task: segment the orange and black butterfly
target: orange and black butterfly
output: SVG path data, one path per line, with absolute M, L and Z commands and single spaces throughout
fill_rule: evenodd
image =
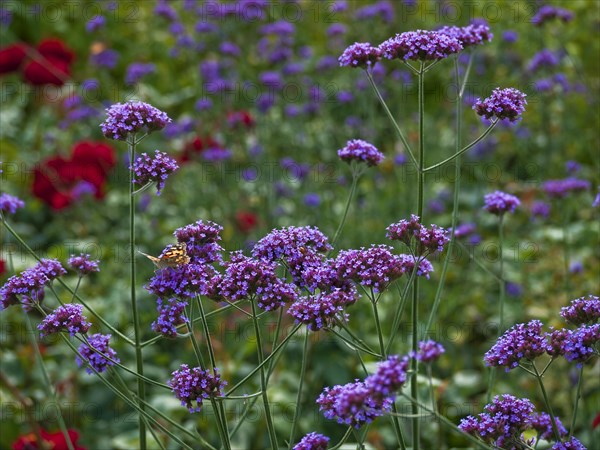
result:
M 142 252 L 138 252 L 145 256 L 153 262 L 157 268 L 162 269 L 168 267 L 177 267 L 188 264 L 190 262 L 190 258 L 187 254 L 186 242 L 178 244 L 169 245 L 162 253 L 159 257 L 155 257 Z

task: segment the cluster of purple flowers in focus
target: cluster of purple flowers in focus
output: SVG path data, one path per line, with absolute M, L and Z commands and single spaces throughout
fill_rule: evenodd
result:
M 167 383 L 174 393 L 176 398 L 180 400 L 182 405 L 188 408 L 191 413 L 200 412 L 204 399 L 222 395 L 224 387 L 227 383 L 222 381 L 217 369 L 215 368 L 212 374 L 207 370 L 203 370 L 198 367 L 190 369 L 187 364 L 182 364 L 179 369 L 174 371 L 171 378 Z
M 158 317 L 151 325 L 151 329 L 165 337 L 170 338 L 175 338 L 177 335 L 177 326 L 181 325 L 189 321 L 185 315 L 185 309 L 189 303 L 185 300 L 181 300 L 177 298 L 171 298 L 165 301 L 161 298 L 157 298 L 157 307 Z
M 179 243 L 186 243 L 187 253 L 190 257 L 192 262 L 208 264 L 222 261 L 221 253 L 223 249 L 218 243 L 221 239 L 222 226 L 214 222 L 198 220 L 198 221 L 175 230 L 174 235 Z
M 590 295 L 573 300 L 569 306 L 561 308 L 560 314 L 567 322 L 575 325 L 579 325 L 595 323 L 600 319 L 600 298 L 590 294 Z
M 47 315 L 42 322 L 37 326 L 40 331 L 40 337 L 64 331 L 68 331 L 71 336 L 73 336 L 77 333 L 86 333 L 92 324 L 86 321 L 86 317 L 82 315 L 83 306 L 79 304 L 66 304 L 58 307 L 52 313 Z
M 69 258 L 68 262 L 68 266 L 77 272 L 79 276 L 83 276 L 91 273 L 100 271 L 99 266 L 99 260 L 91 260 L 89 254 L 83 254 L 83 253 L 78 256 L 73 255 Z
M 347 142 L 346 146 L 338 151 L 338 155 L 342 161 L 348 162 L 355 161 L 359 163 L 366 163 L 369 167 L 379 165 L 385 158 L 383 154 L 373 145 L 363 140 L 355 139 Z
M 10 277 L 0 290 L 0 301 L 3 310 L 9 306 L 19 304 L 19 297 L 21 297 L 21 302 L 30 309 L 32 303 L 38 303 L 43 299 L 44 293 L 44 286 L 48 284 L 53 280 L 66 273 L 59 261 L 55 259 L 42 259 L 33 267 L 26 269 L 19 276 L 15 275 Z
M 532 361 L 537 357 L 544 354 L 549 348 L 542 330 L 542 323 L 538 320 L 533 320 L 526 324 L 518 324 L 514 326 L 502 335 L 490 350 L 485 354 L 484 359 L 487 366 L 500 367 L 504 367 L 507 372 L 517 367 L 522 358 Z
M 412 356 L 418 360 L 424 363 L 428 363 L 433 361 L 440 357 L 445 351 L 444 347 L 439 343 L 432 340 L 425 341 L 418 342 L 418 351 Z
M 154 156 L 150 156 L 145 153 L 138 157 L 130 168 L 135 174 L 133 183 L 143 186 L 151 182 L 157 182 L 157 195 L 159 195 L 164 186 L 166 180 L 168 176 L 179 168 L 175 160 L 167 155 L 166 153 L 155 150 Z
M 0 193 L 0 211 L 5 213 L 12 214 L 16 213 L 17 209 L 25 207 L 25 202 L 15 196 L 5 193 Z
M 330 439 L 326 436 L 315 432 L 311 432 L 304 436 L 293 448 L 293 450 L 327 450 L 328 444 Z
M 494 117 L 499 120 L 507 119 L 511 122 L 517 122 L 525 109 L 525 105 L 527 105 L 526 94 L 514 88 L 495 88 L 490 96 L 483 100 L 477 99 L 473 107 L 477 114 L 484 117 L 489 120 Z
M 378 47 L 373 47 L 369 42 L 361 43 L 357 42 L 347 47 L 338 60 L 340 66 L 352 67 L 354 68 L 359 67 L 367 69 L 371 68 L 375 63 L 381 59 L 381 53 Z
M 396 223 L 389 225 L 386 229 L 386 237 L 391 240 L 396 240 L 402 242 L 410 248 L 414 242 L 416 246 L 415 251 L 418 255 L 430 254 L 443 251 L 444 247 L 449 242 L 449 232 L 443 228 L 433 224 L 428 228 L 421 224 L 419 216 L 413 214 L 409 220 L 404 219 Z
M 496 191 L 484 196 L 484 209 L 489 212 L 496 215 L 501 216 L 508 212 L 513 213 L 520 204 L 520 200 L 514 196 L 501 191 Z
M 175 267 L 166 267 L 156 271 L 154 275 L 144 287 L 147 291 L 159 297 L 164 299 L 176 297 L 179 298 L 190 298 L 196 295 L 207 295 L 212 292 L 215 281 L 218 277 L 216 271 L 210 266 L 202 264 L 192 263 L 187 264 Z
M 417 60 L 423 61 L 443 59 L 453 54 L 460 52 L 463 48 L 460 40 L 455 37 L 445 33 L 425 30 L 418 30 L 405 32 L 389 39 L 380 44 L 379 49 L 382 56 L 388 59 Z
M 88 344 L 81 344 L 78 350 L 83 358 L 83 361 L 78 355 L 76 358 L 76 363 L 81 367 L 85 362 L 89 363 L 92 368 L 101 373 L 105 371 L 109 366 L 113 366 L 116 362 L 120 362 L 115 350 L 109 346 L 110 334 L 104 335 L 97 333 L 88 337 Z M 85 371 L 89 374 L 93 374 L 95 372 L 88 366 Z
M 105 137 L 116 140 L 126 140 L 129 134 L 134 134 L 140 132 L 148 133 L 163 129 L 171 120 L 166 113 L 144 102 L 129 102 L 124 104 L 118 103 L 114 104 L 106 110 L 107 114 L 107 118 L 101 125 L 101 130 Z

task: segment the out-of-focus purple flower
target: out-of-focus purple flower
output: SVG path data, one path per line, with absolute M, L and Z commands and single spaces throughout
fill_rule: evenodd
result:
M 457 226 L 454 235 L 457 238 L 465 237 L 473 234 L 476 230 L 477 229 L 476 224 L 472 223 L 465 223 Z
M 101 129 L 105 137 L 116 140 L 126 140 L 130 133 L 136 133 L 142 131 L 148 133 L 163 129 L 171 120 L 167 114 L 148 104 L 143 102 L 129 102 L 124 104 L 118 103 L 114 104 L 107 110 L 107 118 L 101 125 Z
M 89 345 L 84 343 L 79 346 L 78 350 L 83 359 L 76 355 L 76 361 L 79 367 L 88 362 L 91 367 L 86 367 L 86 372 L 89 374 L 94 374 L 94 370 L 101 373 L 105 371 L 108 367 L 120 362 L 120 360 L 117 356 L 116 351 L 109 346 L 109 343 L 111 336 L 110 334 L 105 335 L 98 333 L 88 336 L 88 341 Z
M 313 207 L 317 207 L 320 205 L 321 201 L 320 195 L 317 193 L 307 193 L 304 197 L 304 203 L 306 206 Z
M 394 19 L 394 10 L 393 6 L 391 2 L 387 0 L 381 0 L 374 3 L 360 8 L 355 11 L 355 15 L 356 19 L 369 19 L 373 18 L 378 17 L 384 22 L 388 23 L 392 23 Z
M 177 298 L 169 298 L 166 302 L 159 298 L 157 300 L 157 305 L 158 317 L 151 325 L 151 329 L 165 337 L 170 338 L 175 338 L 177 335 L 177 326 L 186 323 L 188 320 L 185 314 L 185 309 L 189 303 L 185 300 L 180 300 Z
M 505 42 L 509 43 L 513 43 L 517 41 L 519 37 L 518 33 L 516 31 L 512 30 L 506 30 L 505 32 L 504 30 L 502 37 Z
M 546 202 L 540 201 L 535 201 L 531 207 L 531 213 L 534 218 L 548 218 L 550 214 L 551 210 L 551 205 Z
M 370 167 L 379 165 L 385 158 L 383 154 L 373 145 L 363 140 L 355 139 L 347 142 L 345 147 L 339 150 L 338 151 L 338 155 L 343 161 L 347 162 L 356 161 L 360 163 L 364 162 Z
M 12 22 L 13 15 L 12 11 L 6 8 L 0 7 L 0 26 L 5 27 L 9 27 Z
M 528 70 L 531 72 L 537 72 L 540 68 L 547 67 L 545 68 L 556 66 L 560 61 L 559 56 L 554 52 L 548 49 L 543 49 L 534 55 L 530 61 L 528 65 Z
M 325 55 L 318 60 L 315 69 L 319 72 L 321 72 L 335 68 L 337 64 L 336 63 L 337 61 L 335 57 L 331 55 Z
M 110 69 L 114 69 L 118 62 L 119 57 L 119 53 L 115 50 L 111 49 L 105 49 L 101 51 L 93 54 L 92 54 L 90 58 L 90 62 L 94 65 L 98 67 L 104 67 Z
M 496 191 L 484 196 L 484 209 L 492 214 L 500 216 L 508 212 L 512 214 L 520 204 L 520 200 L 514 196 L 501 191 Z
M 375 373 L 367 377 L 364 382 L 366 387 L 372 392 L 372 396 L 379 401 L 383 401 L 387 398 L 394 398 L 396 393 L 401 390 L 407 380 L 407 376 L 410 366 L 410 358 L 406 356 L 401 357 L 397 355 L 391 355 L 386 360 L 379 363 Z
M 458 39 L 464 49 L 465 48 L 481 44 L 486 41 L 489 42 L 493 39 L 493 34 L 487 24 L 470 24 L 464 27 L 448 26 L 443 27 L 437 31 L 450 37 Z
M 97 15 L 93 17 L 87 22 L 85 27 L 87 32 L 90 33 L 94 32 L 104 27 L 106 23 L 106 18 L 101 15 Z
M 264 71 L 259 76 L 259 80 L 263 85 L 268 86 L 274 88 L 280 88 L 284 84 L 282 79 L 280 73 L 275 71 Z
M 0 290 L 0 295 L 1 309 L 5 309 L 9 306 L 19 304 L 19 296 L 21 299 L 22 303 L 26 303 L 28 309 L 31 309 L 33 303 L 39 303 L 43 298 L 44 290 L 44 286 L 48 284 L 53 280 L 66 273 L 59 261 L 55 259 L 42 259 L 34 266 L 25 270 L 19 275 L 15 275 L 10 277 Z
M 195 104 L 194 108 L 198 111 L 202 111 L 211 109 L 213 105 L 213 101 L 209 98 L 200 98 Z
M 328 445 L 330 438 L 321 434 L 315 432 L 311 432 L 304 436 L 293 448 L 293 450 L 327 450 Z
M 137 83 L 145 76 L 153 73 L 157 70 L 155 64 L 149 63 L 137 63 L 137 62 L 129 65 L 126 72 L 125 81 L 128 85 L 133 85 Z
M 414 356 L 418 360 L 425 363 L 428 363 L 433 361 L 440 357 L 445 351 L 444 347 L 439 343 L 432 340 L 425 341 L 418 342 L 418 350 Z
M 60 306 L 51 313 L 46 316 L 42 322 L 38 326 L 38 330 L 40 330 L 40 337 L 41 337 L 67 330 L 72 337 L 77 333 L 86 333 L 91 326 L 91 323 L 87 322 L 85 316 L 82 315 L 83 306 L 79 304 L 66 304 Z
M 363 43 L 355 42 L 355 43 L 346 48 L 342 54 L 338 59 L 340 67 L 352 67 L 354 68 L 359 67 L 366 69 L 371 68 L 375 63 L 381 59 L 381 52 L 378 47 L 374 47 L 368 42 Z
M 578 274 L 583 272 L 584 268 L 583 263 L 580 261 L 574 261 L 570 263 L 569 268 L 569 272 L 573 274 Z
M 79 273 L 80 276 L 83 276 L 93 272 L 99 272 L 99 260 L 91 260 L 89 254 L 83 254 L 83 253 L 78 256 L 72 255 L 71 256 L 68 261 L 68 265 L 74 270 Z
M 477 114 L 484 117 L 489 120 L 493 117 L 499 120 L 507 119 L 511 122 L 515 122 L 519 120 L 522 114 L 525 110 L 525 105 L 527 105 L 526 96 L 527 95 L 514 88 L 495 88 L 491 95 L 482 101 L 479 97 L 473 107 Z
M 25 207 L 25 202 L 15 196 L 5 193 L 0 193 L 0 209 L 3 213 L 14 214 L 16 213 L 17 209 Z
M 179 168 L 175 159 L 170 157 L 165 153 L 155 149 L 155 153 L 152 157 L 143 152 L 140 157 L 138 157 L 130 168 L 135 173 L 133 183 L 142 186 L 154 181 L 157 185 L 157 195 L 160 195 L 161 191 L 164 187 L 165 182 L 169 175 L 174 172 Z
M 506 292 L 509 296 L 514 297 L 520 297 L 523 293 L 523 288 L 520 284 L 512 282 L 506 282 L 505 286 Z
M 235 43 L 227 41 L 225 41 L 220 44 L 219 48 L 220 52 L 224 55 L 236 57 L 240 55 L 241 52 L 240 49 Z
M 543 183 L 542 188 L 547 195 L 552 198 L 563 198 L 572 193 L 587 191 L 591 188 L 591 184 L 586 180 L 570 177 L 569 178 L 561 179 L 549 180 Z
M 203 151 L 202 156 L 206 161 L 215 162 L 219 162 L 224 161 L 230 159 L 233 155 L 231 150 L 226 148 L 217 147 L 213 147 L 207 149 Z
M 382 57 L 389 59 L 418 60 L 437 60 L 442 59 L 459 52 L 464 48 L 458 39 L 436 31 L 420 30 L 401 33 L 383 42 L 378 47 L 381 52 Z
M 154 14 L 158 16 L 162 17 L 170 21 L 173 21 L 177 19 L 178 15 L 175 9 L 165 0 L 159 0 L 154 10 Z
M 182 406 L 187 407 L 190 413 L 199 412 L 203 404 L 203 400 L 212 397 L 221 396 L 224 388 L 227 383 L 221 379 L 220 375 L 217 368 L 214 368 L 212 375 L 208 370 L 203 370 L 198 367 L 190 369 L 187 364 L 182 364 L 179 369 L 174 371 L 171 378 L 167 383 L 174 393 L 176 398 L 181 401 Z
M 556 442 L 551 448 L 551 450 L 587 450 L 585 446 L 576 438 L 572 436 L 564 442 Z
M 531 19 L 531 23 L 537 26 L 542 26 L 546 22 L 556 18 L 560 19 L 562 22 L 566 23 L 572 20 L 574 16 L 572 12 L 566 9 L 552 6 L 553 5 L 543 5 L 538 11 Z
M 343 90 L 337 93 L 337 100 L 341 103 L 351 103 L 354 98 L 354 96 L 351 91 L 347 91 Z
M 291 35 L 295 33 L 295 25 L 292 23 L 284 20 L 280 20 L 275 22 L 263 25 L 260 29 L 260 32 L 265 35 L 270 35 L 287 36 Z
M 399 153 L 394 157 L 394 161 L 393 159 L 395 165 L 400 166 L 405 165 L 408 160 L 408 159 L 404 153 Z
M 502 397 L 495 396 L 492 403 L 485 406 L 484 411 L 476 416 L 469 416 L 461 420 L 458 428 L 464 432 L 474 436 L 478 437 L 487 443 L 493 444 L 495 448 L 514 448 L 515 443 L 523 442 L 521 435 L 525 431 L 531 427 L 531 417 L 536 408 L 531 401 L 525 398 L 521 399 L 505 393 Z
M 334 23 L 327 28 L 326 32 L 327 36 L 331 37 L 338 36 L 345 34 L 347 31 L 347 26 L 341 23 Z
M 592 207 L 596 208 L 600 207 L 600 186 L 598 189 L 598 192 L 592 204 Z
M 575 174 L 581 170 L 581 164 L 576 161 L 572 160 L 568 160 L 565 165 L 565 169 L 567 173 L 572 175 Z
M 517 324 L 503 334 L 489 351 L 485 353 L 484 360 L 487 366 L 496 367 L 504 367 L 507 372 L 517 367 L 522 358 L 532 361 L 537 357 L 545 353 L 549 348 L 542 330 L 542 323 L 538 320 L 533 320 L 528 323 Z

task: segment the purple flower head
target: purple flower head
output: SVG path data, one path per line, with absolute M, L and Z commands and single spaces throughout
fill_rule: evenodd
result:
M 93 272 L 99 272 L 99 260 L 91 260 L 89 254 L 83 254 L 83 253 L 78 256 L 72 255 L 71 256 L 68 261 L 68 265 L 74 270 L 81 276 L 83 276 Z
M 340 67 L 351 67 L 355 68 L 360 67 L 366 69 L 371 67 L 381 59 L 381 53 L 378 47 L 373 47 L 369 42 L 363 43 L 355 42 L 355 43 L 346 48 L 338 59 Z
M 154 14 L 160 17 L 162 17 L 170 21 L 173 21 L 177 19 L 178 15 L 175 9 L 165 0 L 159 0 L 154 10 Z
M 552 357 L 564 356 L 565 352 L 565 342 L 570 335 L 573 334 L 571 330 L 565 328 L 561 329 L 553 329 L 551 326 L 551 331 L 545 334 L 548 343 L 547 352 Z
M 43 322 L 38 325 L 38 329 L 40 330 L 40 337 L 67 330 L 72 337 L 77 333 L 86 333 L 92 324 L 86 321 L 86 317 L 82 315 L 83 306 L 79 304 L 66 304 L 58 307 L 44 318 Z
M 423 276 L 428 279 L 430 274 L 434 269 L 431 263 L 425 257 L 419 257 L 418 260 L 417 276 Z M 415 267 L 415 259 L 414 255 L 404 254 L 399 255 L 403 269 L 404 273 L 411 274 Z
M 273 261 L 285 258 L 295 257 L 299 255 L 305 255 L 309 253 L 317 253 L 324 254 L 333 249 L 332 248 L 326 236 L 316 227 L 307 226 L 303 227 L 290 226 L 284 228 L 272 230 L 269 234 L 259 240 L 252 250 L 252 257 Z
M 126 140 L 129 134 L 133 134 L 141 131 L 148 133 L 163 129 L 166 125 L 172 121 L 167 114 L 148 104 L 143 102 L 129 102 L 124 104 L 118 103 L 114 104 L 107 110 L 107 119 L 101 125 L 101 129 L 105 137 L 116 140 Z
M 590 326 L 585 325 L 566 335 L 563 343 L 562 350 L 564 353 L 564 357 L 570 362 L 577 362 L 577 366 L 579 367 L 594 355 L 598 355 L 599 351 L 597 347 L 600 342 L 600 324 L 595 324 Z
M 347 31 L 347 26 L 341 23 L 334 23 L 328 27 L 326 31 L 327 36 L 332 37 L 342 35 L 346 33 Z
M 315 432 L 311 432 L 304 436 L 299 443 L 296 444 L 293 448 L 293 450 L 327 450 L 328 445 L 330 438 L 321 434 Z
M 472 223 L 465 223 L 457 226 L 455 231 L 454 232 L 454 236 L 457 238 L 465 237 L 471 235 L 476 232 L 477 228 L 476 224 Z
M 0 209 L 3 213 L 14 214 L 16 213 L 17 209 L 25 207 L 25 202 L 15 196 L 5 193 L 0 193 Z
M 416 234 L 420 232 L 422 225 L 421 226 L 419 216 L 412 214 L 410 220 L 406 220 L 404 219 L 390 225 L 386 229 L 386 237 L 391 240 L 396 240 L 404 243 L 408 246 L 410 246 Z
M 531 19 L 531 23 L 537 26 L 542 26 L 546 22 L 551 20 L 557 18 L 563 22 L 566 23 L 573 19 L 573 13 L 567 9 L 551 6 L 553 5 L 543 5 L 538 11 Z
M 90 33 L 94 32 L 104 27 L 106 23 L 106 19 L 105 17 L 100 15 L 97 15 L 93 17 L 87 22 L 85 27 L 87 32 Z
M 570 263 L 569 268 L 569 272 L 574 274 L 578 274 L 583 272 L 584 268 L 583 264 L 581 261 L 575 260 Z
M 317 193 L 307 193 L 304 197 L 304 204 L 309 207 L 317 207 L 320 205 L 321 201 L 320 195 Z
M 96 53 L 95 53 L 90 56 L 90 62 L 94 65 L 98 67 L 102 67 L 110 69 L 114 69 L 118 62 L 119 57 L 119 53 L 115 50 L 111 49 L 105 49 Z
M 165 337 L 174 338 L 177 336 L 177 326 L 186 323 L 188 320 L 185 314 L 185 309 L 188 305 L 187 301 L 183 301 L 176 298 L 172 298 L 165 302 L 160 297 L 157 302 L 158 319 L 151 324 L 151 329 Z
M 86 371 L 89 375 L 94 373 L 92 368 L 101 373 L 105 371 L 109 366 L 113 366 L 116 362 L 120 362 L 120 360 L 117 356 L 116 351 L 109 346 L 110 334 L 104 335 L 97 333 L 88 337 L 88 345 L 84 343 L 79 346 L 78 350 L 83 358 L 83 360 L 78 356 L 76 356 L 76 361 L 79 367 L 88 362 L 91 367 L 86 367 Z
M 355 293 L 349 293 L 341 289 L 335 289 L 329 293 L 320 293 L 306 297 L 301 297 L 292 304 L 288 310 L 288 314 L 294 317 L 296 324 L 301 323 L 307 325 L 307 328 L 312 331 L 317 331 L 325 327 L 332 327 L 338 321 L 346 321 L 347 319 L 343 312 L 344 306 L 354 303 L 356 298 Z
M 489 42 L 493 39 L 493 34 L 487 24 L 470 24 L 464 27 L 446 26 L 436 31 L 458 40 L 464 48 L 481 44 L 485 42 Z
M 340 252 L 335 261 L 334 267 L 340 279 L 351 279 L 364 287 L 371 288 L 378 293 L 382 292 L 393 282 L 405 273 L 405 267 L 401 257 L 392 253 L 393 248 L 385 245 L 374 245 L 369 248 L 362 247 L 358 250 L 344 250 Z
M 398 391 L 400 391 L 407 380 L 407 376 L 410 366 L 410 358 L 407 356 L 400 357 L 397 355 L 392 355 L 386 360 L 378 364 L 376 372 L 366 378 L 364 383 L 371 391 L 374 397 L 381 401 L 386 398 L 393 398 Z
M 537 357 L 545 353 L 549 347 L 546 341 L 545 336 L 542 332 L 542 323 L 538 320 L 533 320 L 528 323 L 517 324 L 503 334 L 489 351 L 485 353 L 484 360 L 487 366 L 496 367 L 504 367 L 507 372 L 517 367 L 522 358 L 532 361 Z
M 525 105 L 527 105 L 526 96 L 527 95 L 514 88 L 495 88 L 491 95 L 482 101 L 479 97 L 473 107 L 477 114 L 484 117 L 489 120 L 494 117 L 498 120 L 508 119 L 511 123 L 518 121 L 525 110 Z
M 215 222 L 199 220 L 198 221 L 175 230 L 174 235 L 179 243 L 186 243 L 187 254 L 191 257 L 191 262 L 209 264 L 213 262 L 221 262 L 222 258 L 221 253 L 223 249 L 218 243 L 221 239 L 220 234 L 224 228 Z
M 422 341 L 418 343 L 418 350 L 414 357 L 421 362 L 428 363 L 435 360 L 445 352 L 444 348 L 441 344 L 431 340 L 426 341 Z
M 370 167 L 379 165 L 385 158 L 383 154 L 375 147 L 371 144 L 363 140 L 355 139 L 347 142 L 345 147 L 337 151 L 340 159 L 346 162 L 356 161 L 360 163 L 364 162 Z
M 574 174 L 580 171 L 581 169 L 581 164 L 576 161 L 572 160 L 570 160 L 566 162 L 565 167 L 566 172 L 570 174 Z
M 538 432 L 538 439 L 550 440 L 554 438 L 551 417 L 548 413 L 543 412 L 541 413 L 533 413 L 530 418 L 531 422 L 531 427 Z M 568 432 L 558 417 L 555 417 L 556 425 L 560 436 L 566 436 Z
M 449 234 L 448 230 L 433 224 L 428 228 L 424 227 L 420 222 L 420 218 L 413 214 L 409 220 L 404 219 L 396 223 L 389 225 L 386 229 L 386 237 L 391 240 L 396 240 L 402 242 L 409 247 L 415 242 L 417 246 L 416 251 L 418 255 L 422 255 L 426 253 L 434 253 L 438 251 L 443 251 L 444 247 L 449 242 Z
M 380 399 L 375 396 L 372 391 L 364 382 L 358 381 L 344 385 L 337 385 L 332 388 L 326 387 L 320 395 L 316 402 L 326 418 L 331 419 L 335 419 L 338 423 L 359 428 L 366 423 L 370 423 L 376 418 L 383 415 L 391 409 L 392 400 L 388 398 Z
M 176 161 L 165 153 L 155 149 L 155 156 L 149 156 L 145 153 L 138 157 L 130 169 L 134 171 L 135 175 L 133 183 L 143 186 L 151 182 L 157 182 L 157 195 L 159 195 L 164 186 L 166 180 L 170 174 L 176 171 L 179 167 Z
M 477 415 L 477 417 L 469 416 L 461 420 L 459 428 L 464 432 L 480 438 L 485 442 L 493 445 L 497 448 L 518 448 L 513 446 L 515 442 L 523 442 L 521 438 L 521 434 L 531 427 L 531 416 L 535 409 L 533 403 L 526 398 L 520 399 L 505 393 L 502 397 L 496 395 L 491 404 L 487 404 L 484 408 L 484 412 Z
M 591 294 L 586 297 L 582 297 L 571 301 L 569 306 L 561 308 L 560 315 L 569 323 L 576 325 L 591 324 L 597 322 L 600 318 L 600 298 Z
M 514 196 L 501 191 L 497 191 L 485 195 L 484 200 L 484 209 L 489 212 L 495 215 L 501 216 L 507 212 L 514 213 L 515 209 L 520 205 L 520 200 Z
M 189 298 L 198 295 L 207 295 L 213 288 L 214 279 L 216 275 L 215 270 L 210 266 L 204 264 L 191 263 L 175 267 L 167 267 L 157 270 L 154 275 L 144 287 L 149 292 L 160 298 Z
M 588 181 L 572 177 L 561 179 L 549 180 L 543 183 L 542 188 L 549 197 L 558 199 L 563 198 L 572 193 L 576 193 L 589 190 L 592 187 Z
M 535 201 L 531 207 L 531 211 L 532 217 L 539 218 L 548 218 L 550 214 L 551 210 L 551 205 L 546 202 L 540 201 Z
M 33 303 L 39 303 L 43 298 L 44 290 L 44 286 L 48 284 L 53 280 L 66 273 L 59 261 L 55 259 L 42 259 L 33 267 L 27 269 L 18 276 L 14 276 L 10 277 L 0 290 L 1 309 L 4 309 L 11 305 L 19 304 L 19 297 L 22 297 L 22 302 L 27 305 L 29 310 Z
M 512 30 L 507 30 L 503 32 L 503 36 L 502 37 L 505 42 L 509 43 L 513 43 L 517 41 L 519 37 L 518 33 L 516 31 Z
M 419 60 L 423 61 L 428 60 L 437 60 L 442 59 L 459 52 L 463 49 L 461 42 L 456 38 L 440 32 L 423 30 L 418 30 L 401 33 L 385 41 L 378 46 L 382 56 L 388 59 Z
M 138 83 L 144 76 L 154 73 L 156 70 L 156 65 L 151 63 L 146 63 L 134 62 L 128 66 L 126 74 L 125 79 L 126 84 L 130 85 L 134 85 Z
M 293 302 L 297 297 L 297 293 L 293 285 L 288 284 L 279 279 L 275 273 L 276 267 L 275 263 L 261 259 L 256 259 L 245 256 L 239 251 L 231 254 L 230 261 L 225 264 L 225 272 L 218 286 L 218 295 L 232 302 L 243 299 L 251 299 L 256 298 L 257 304 L 260 308 L 266 311 L 273 310 L 288 303 Z
M 599 208 L 600 206 L 600 186 L 598 189 L 598 192 L 592 204 L 592 207 L 597 208 Z
M 534 55 L 528 65 L 528 70 L 531 72 L 535 72 L 545 67 L 548 68 L 556 66 L 560 61 L 559 55 L 552 51 L 548 49 L 544 49 Z
M 208 371 L 197 367 L 190 369 L 187 364 L 182 364 L 179 369 L 174 371 L 171 378 L 167 383 L 177 399 L 181 401 L 182 406 L 187 407 L 190 413 L 199 412 L 205 399 L 222 395 L 224 387 L 227 383 L 221 379 L 218 369 L 215 368 L 213 375 Z
M 563 442 L 558 442 L 554 444 L 551 448 L 551 450 L 587 450 L 585 446 L 576 438 L 573 436 Z

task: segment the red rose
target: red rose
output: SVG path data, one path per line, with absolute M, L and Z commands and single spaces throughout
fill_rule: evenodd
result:
M 0 75 L 13 72 L 18 70 L 26 56 L 27 52 L 27 48 L 24 44 L 20 43 L 16 43 L 5 47 L 0 50 Z
M 193 140 L 189 141 L 185 144 L 184 148 L 179 158 L 178 157 L 178 162 L 183 163 L 190 161 L 193 157 L 195 155 L 199 154 L 205 150 L 209 148 L 221 148 L 221 145 L 215 140 L 209 136 L 203 139 L 199 137 L 195 137 Z
M 239 230 L 243 233 L 248 233 L 254 229 L 258 224 L 258 217 L 253 213 L 245 211 L 240 211 L 236 213 L 236 223 Z
M 0 276 L 3 276 L 6 272 L 6 264 L 5 260 L 1 259 L 0 260 Z
M 40 432 L 42 438 L 45 442 L 50 450 L 68 450 L 69 447 L 63 433 L 59 430 L 53 433 L 48 432 L 42 429 Z M 34 434 L 31 433 L 27 435 L 19 437 L 12 445 L 13 450 L 33 450 L 39 448 Z M 87 449 L 77 444 L 79 437 L 79 433 L 75 430 L 69 429 L 67 430 L 69 438 L 75 450 L 85 450 Z
M 66 47 L 64 43 L 57 39 L 46 39 L 39 43 L 36 49 L 37 53 L 32 60 L 29 61 L 24 68 L 23 73 L 24 78 L 27 83 L 37 86 L 47 84 L 62 86 L 66 80 L 70 77 L 70 67 L 75 57 L 74 53 Z
M 64 209 L 86 192 L 92 194 L 98 199 L 104 198 L 104 187 L 109 171 L 116 165 L 116 157 L 113 149 L 107 144 L 99 142 L 81 141 L 73 147 L 71 159 L 66 159 L 60 156 L 53 157 L 46 160 L 34 170 L 34 178 L 32 190 L 34 195 L 56 210 Z

